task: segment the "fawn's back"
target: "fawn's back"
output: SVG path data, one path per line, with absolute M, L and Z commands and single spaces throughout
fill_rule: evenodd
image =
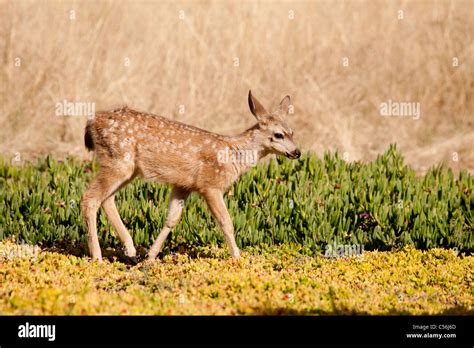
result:
M 237 169 L 218 161 L 216 152 L 227 147 L 233 147 L 232 138 L 213 133 L 159 116 L 140 112 L 125 107 L 113 111 L 97 113 L 94 119 L 88 122 L 86 132 L 86 144 L 93 148 L 99 160 L 101 167 L 119 169 L 139 175 L 146 179 L 174 185 L 192 190 L 197 190 L 201 187 L 213 187 L 225 189 L 235 178 Z

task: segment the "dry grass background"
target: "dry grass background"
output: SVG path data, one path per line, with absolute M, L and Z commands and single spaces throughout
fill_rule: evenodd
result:
M 474 173 L 474 1 L 232 1 L 191 1 L 179 2 L 147 1 L 2 1 L 0 8 L 0 153 L 6 156 L 20 155 L 22 160 L 45 154 L 88 156 L 83 146 L 84 117 L 55 117 L 55 104 L 64 100 L 96 102 L 96 110 L 112 108 L 123 104 L 169 117 L 214 131 L 230 134 L 243 130 L 255 122 L 248 110 L 246 97 L 249 89 L 266 105 L 274 107 L 285 94 L 291 95 L 295 110 L 290 122 L 294 127 L 297 139 L 305 150 L 312 150 L 321 155 L 326 149 L 347 152 L 349 160 L 370 160 L 385 149 L 389 143 L 396 142 L 410 164 L 421 172 L 442 160 L 455 169 L 465 168 Z M 379 104 L 389 100 L 421 103 L 421 119 L 380 117 Z M 21 67 L 15 66 L 15 57 L 21 57 Z M 343 67 L 343 57 L 349 58 L 349 67 Z M 459 66 L 453 67 L 453 56 L 458 58 Z M 71 10 L 75 11 L 76 19 L 70 20 Z M 180 104 L 185 106 L 185 113 L 179 113 Z M 398 19 L 399 10 L 403 11 L 403 19 Z M 239 67 L 234 66 L 235 58 L 239 58 Z M 458 161 L 453 160 L 453 153 L 457 153 Z M 124 66 L 128 57 L 131 66 Z

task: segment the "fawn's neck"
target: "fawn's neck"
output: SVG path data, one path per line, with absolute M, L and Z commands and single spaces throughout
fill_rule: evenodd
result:
M 233 171 L 237 178 L 248 170 L 256 165 L 261 158 L 265 157 L 268 153 L 263 146 L 260 134 L 257 125 L 236 136 L 228 137 L 229 150 L 228 163 L 232 164 Z

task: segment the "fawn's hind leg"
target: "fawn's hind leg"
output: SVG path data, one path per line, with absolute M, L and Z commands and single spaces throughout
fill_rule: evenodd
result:
M 186 190 L 177 187 L 173 187 L 170 198 L 168 213 L 167 219 L 165 225 L 158 236 L 156 240 L 150 249 L 148 253 L 148 259 L 151 260 L 155 259 L 158 254 L 161 250 L 163 244 L 170 232 L 173 227 L 179 222 L 184 205 L 184 202 L 190 192 Z
M 113 194 L 105 200 L 102 204 L 102 206 L 111 224 L 125 248 L 125 255 L 131 258 L 131 260 L 136 262 L 136 250 L 134 246 L 132 237 L 123 223 L 118 212 L 115 202 L 115 194 Z
M 121 171 L 108 168 L 102 168 L 83 195 L 81 203 L 81 211 L 84 217 L 86 227 L 88 234 L 88 241 L 89 251 L 93 259 L 102 262 L 102 257 L 97 232 L 97 212 L 102 203 L 109 197 L 115 193 L 124 183 L 131 179 L 132 175 Z

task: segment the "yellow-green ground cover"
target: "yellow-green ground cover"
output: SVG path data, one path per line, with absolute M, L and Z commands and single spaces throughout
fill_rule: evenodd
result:
M 164 314 L 199 315 L 228 314 L 411 314 L 474 314 L 473 256 L 459 255 L 453 250 L 434 249 L 423 251 L 410 248 L 389 252 L 366 252 L 360 257 L 342 258 L 310 257 L 299 253 L 296 247 L 284 246 L 245 250 L 239 262 L 229 260 L 226 249 L 212 248 L 201 248 L 192 259 L 186 254 L 169 254 L 153 263 L 130 266 L 110 258 L 100 265 L 87 258 L 42 250 L 16 244 L 11 241 L 1 241 L 0 246 L 0 314 L 31 314 L 38 315 L 61 314 Z

